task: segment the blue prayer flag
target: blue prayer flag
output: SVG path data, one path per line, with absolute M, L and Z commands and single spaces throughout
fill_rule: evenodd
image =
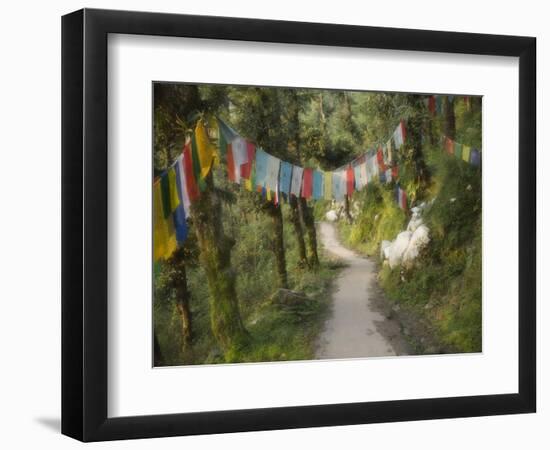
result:
M 256 153 L 256 161 L 255 165 L 256 171 L 256 186 L 265 187 L 265 181 L 266 181 L 269 156 L 267 153 L 260 148 L 257 148 Z
M 292 164 L 281 160 L 280 166 L 279 181 L 279 191 L 289 196 L 290 194 L 291 179 L 292 169 Z
M 481 157 L 480 152 L 479 150 L 474 148 L 475 149 L 472 149 L 470 156 L 470 163 L 475 166 L 478 167 L 480 166 L 481 162 Z
M 322 172 L 318 170 L 314 170 L 313 175 L 313 198 L 315 199 L 319 199 L 323 198 L 324 190 L 324 177 Z

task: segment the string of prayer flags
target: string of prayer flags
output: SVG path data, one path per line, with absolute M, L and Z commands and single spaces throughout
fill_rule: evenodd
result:
M 476 167 L 481 167 L 481 152 L 479 149 L 473 148 L 465 144 L 458 143 L 450 138 L 445 136 L 443 139 L 443 143 L 445 151 L 450 155 L 454 155 L 455 157 L 464 161 Z
M 291 185 L 291 194 L 295 196 L 295 197 L 299 197 L 301 192 L 302 181 L 303 171 L 304 169 L 298 166 L 294 165 L 292 170 Z

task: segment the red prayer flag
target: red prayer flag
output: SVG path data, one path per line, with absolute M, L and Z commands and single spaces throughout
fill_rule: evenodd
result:
M 445 150 L 446 150 L 448 154 L 453 155 L 454 153 L 454 144 L 453 140 L 448 137 L 446 137 L 445 140 Z
M 307 199 L 309 199 L 312 195 L 313 179 L 312 181 L 313 175 L 313 169 L 309 168 L 305 168 L 303 172 L 302 191 L 301 196 Z
M 393 179 L 397 179 L 398 178 L 399 170 L 398 166 L 396 165 L 392 167 L 392 177 Z
M 380 170 L 384 171 L 385 173 L 386 169 L 386 165 L 385 167 L 383 152 L 381 147 L 379 147 L 377 153 L 377 160 Z
M 406 131 L 405 124 L 404 120 L 401 120 L 400 122 L 402 138 L 402 143 L 404 143 L 406 139 Z
M 235 182 L 235 171 L 233 153 L 231 144 L 227 144 L 227 152 L 226 156 L 227 166 L 228 179 L 233 182 Z
M 186 186 L 189 198 L 191 202 L 197 199 L 200 195 L 199 187 L 196 182 L 194 173 L 193 168 L 192 151 L 191 147 L 191 143 L 189 140 L 184 147 L 183 154 L 183 170 L 184 168 Z
M 350 196 L 353 194 L 354 188 L 354 171 L 351 165 L 351 164 L 347 166 L 346 173 L 346 177 L 347 195 Z
M 252 164 L 255 159 L 255 146 L 252 142 L 247 142 L 247 163 L 241 165 L 241 177 L 248 180 L 250 179 L 252 168 Z

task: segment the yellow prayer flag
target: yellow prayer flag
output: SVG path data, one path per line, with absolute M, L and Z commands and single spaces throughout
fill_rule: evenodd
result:
M 332 199 L 332 172 L 324 172 L 324 197 L 327 201 Z
M 468 145 L 463 145 L 462 148 L 462 158 L 464 161 L 469 163 L 470 161 L 470 157 L 471 147 L 467 146 Z
M 271 201 L 271 193 L 270 189 L 266 188 L 266 199 L 269 201 Z
M 153 254 L 153 258 L 155 262 L 162 258 L 165 258 L 171 255 L 177 246 L 175 232 L 171 214 L 167 220 L 164 216 L 161 188 L 160 182 L 158 180 L 153 185 Z
M 195 131 L 195 136 L 197 149 L 200 165 L 200 177 L 205 178 L 210 171 L 211 167 L 215 166 L 219 161 L 219 159 L 216 147 L 210 142 L 207 132 L 201 120 L 198 121 Z
M 245 179 L 244 185 L 247 191 L 252 191 L 252 179 Z
M 170 194 L 170 203 L 171 211 L 173 211 L 179 206 L 180 202 L 177 185 L 177 180 L 176 176 L 175 167 L 171 167 L 168 171 L 169 190 Z

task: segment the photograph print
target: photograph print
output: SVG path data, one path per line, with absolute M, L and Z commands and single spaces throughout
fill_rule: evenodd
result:
M 153 82 L 152 207 L 153 367 L 298 361 L 482 352 L 482 97 L 456 94 L 372 92 L 323 89 Z

